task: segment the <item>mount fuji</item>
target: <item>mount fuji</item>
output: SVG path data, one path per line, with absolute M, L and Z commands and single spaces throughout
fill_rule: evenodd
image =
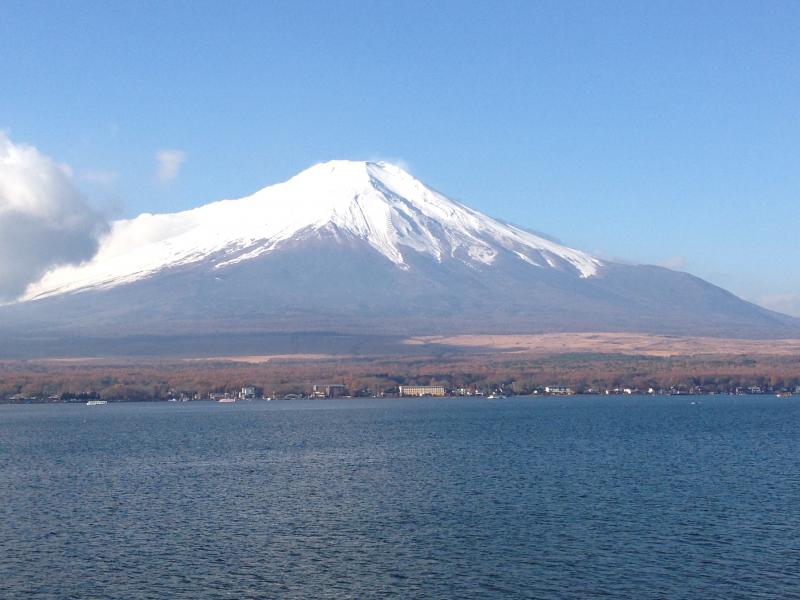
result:
M 490 218 L 449 199 L 425 186 L 405 171 L 391 164 L 344 161 L 333 161 L 311 167 L 285 183 L 271 186 L 243 199 L 217 202 L 178 214 L 144 214 L 132 220 L 116 222 L 94 259 L 82 265 L 54 270 L 27 291 L 25 301 L 70 292 L 106 288 L 141 280 L 164 270 L 208 260 L 212 270 L 223 274 L 228 267 L 280 251 L 292 242 L 328 238 L 344 243 L 356 241 L 364 243 L 398 269 L 411 271 L 409 254 L 417 254 L 441 262 L 453 259 L 468 267 L 491 266 L 501 256 L 512 256 L 533 266 L 554 269 L 584 277 L 595 275 L 602 263 L 592 257 Z
M 56 268 L 30 286 L 18 302 L 0 308 L 0 333 L 24 346 L 35 340 L 69 344 L 68 340 L 157 339 L 162 349 L 180 339 L 202 339 L 211 353 L 246 337 L 290 334 L 381 335 L 392 336 L 469 333 L 609 332 L 616 331 L 730 337 L 799 337 L 800 320 L 762 309 L 694 276 L 654 266 L 621 264 L 603 260 L 480 213 L 433 190 L 401 168 L 387 163 L 332 161 L 313 166 L 289 180 L 237 200 L 224 200 L 175 214 L 147 214 L 113 223 L 94 258 L 80 265 Z

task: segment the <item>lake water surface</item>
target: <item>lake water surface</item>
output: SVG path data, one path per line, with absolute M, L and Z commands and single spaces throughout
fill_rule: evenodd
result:
M 800 398 L 716 397 L 349 400 L 214 403 L 0 406 L 0 597 L 32 599 L 201 598 L 800 598 Z

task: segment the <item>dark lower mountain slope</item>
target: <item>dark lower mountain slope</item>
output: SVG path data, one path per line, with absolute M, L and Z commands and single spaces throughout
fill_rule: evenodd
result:
M 571 273 L 540 268 L 501 255 L 494 264 L 477 266 L 454 260 L 436 261 L 428 255 L 407 252 L 408 270 L 402 270 L 358 239 L 318 238 L 292 241 L 276 252 L 214 270 L 213 259 L 163 271 L 149 278 L 103 290 L 96 289 L 0 307 L 0 328 L 5 356 L 69 354 L 202 354 L 276 352 L 312 352 L 317 349 L 346 352 L 371 346 L 366 340 L 390 340 L 412 335 L 487 333 L 599 332 L 606 331 L 747 338 L 800 338 L 800 320 L 762 309 L 696 277 L 658 267 L 605 264 L 596 277 L 580 278 Z

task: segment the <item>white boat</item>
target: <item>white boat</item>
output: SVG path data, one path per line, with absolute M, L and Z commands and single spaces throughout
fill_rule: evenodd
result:
M 90 400 L 86 402 L 87 407 L 88 406 L 105 405 L 108 403 L 106 400 Z
M 220 403 L 235 403 L 237 399 L 233 398 L 221 398 L 217 400 Z

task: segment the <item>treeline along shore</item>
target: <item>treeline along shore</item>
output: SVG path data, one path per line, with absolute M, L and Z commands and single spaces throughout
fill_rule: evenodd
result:
M 309 397 L 327 384 L 340 395 L 363 397 L 398 395 L 400 386 L 418 385 L 443 387 L 447 395 L 566 393 L 584 394 L 627 393 L 672 394 L 751 393 L 800 393 L 800 356 L 654 356 L 578 353 L 543 356 L 520 354 L 457 355 L 394 357 L 287 357 L 238 360 L 226 359 L 190 360 L 107 360 L 9 361 L 0 363 L 0 402 L 64 402 L 95 398 L 112 401 L 139 401 L 212 399 L 224 395 L 236 395 L 245 386 L 256 389 L 259 398 Z

